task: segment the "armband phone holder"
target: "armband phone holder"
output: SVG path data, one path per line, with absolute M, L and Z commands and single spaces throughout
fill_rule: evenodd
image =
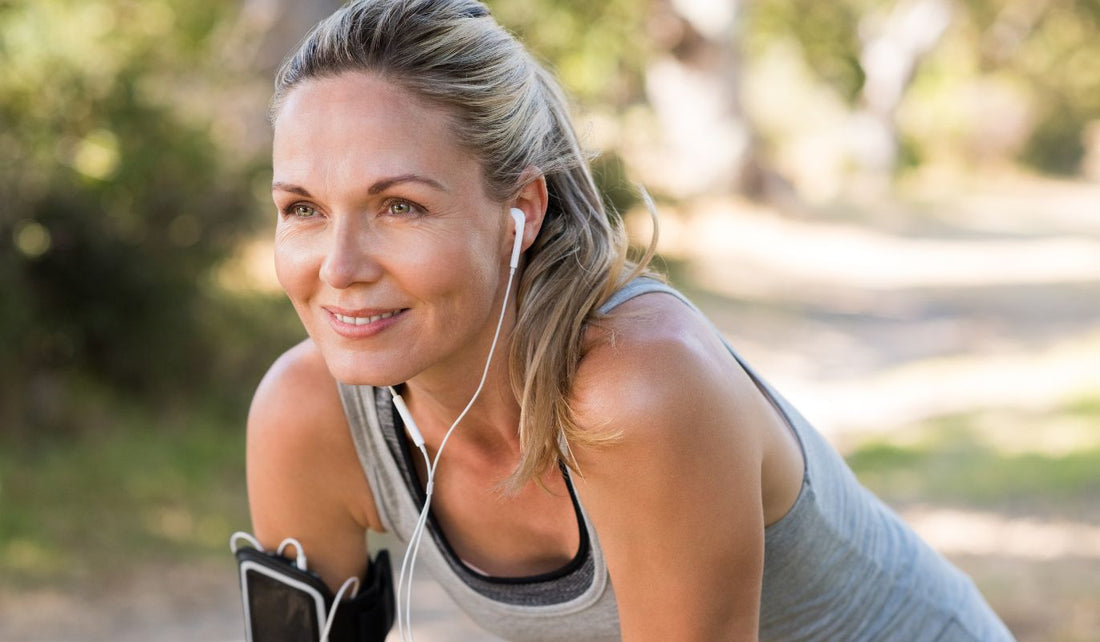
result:
M 307 569 L 304 553 L 296 541 L 287 539 L 277 552 L 265 552 L 255 539 L 246 533 L 236 533 L 231 540 L 231 547 L 238 563 L 247 642 L 383 642 L 394 622 L 394 596 L 389 551 L 381 550 L 370 563 L 357 593 L 350 599 L 343 599 L 333 608 L 343 590 L 335 596 L 319 575 Z M 288 540 L 297 548 L 297 560 L 287 559 L 281 553 Z M 237 539 L 246 539 L 252 546 L 237 546 Z M 328 627 L 328 634 L 325 640 L 320 639 Z

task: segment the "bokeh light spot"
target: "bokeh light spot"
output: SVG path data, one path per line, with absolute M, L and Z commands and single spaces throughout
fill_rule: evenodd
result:
M 110 131 L 105 129 L 100 129 L 92 132 L 78 145 L 73 156 L 72 167 L 85 176 L 99 180 L 105 180 L 113 176 L 120 164 L 120 156 L 117 137 Z
M 28 258 L 36 258 L 44 254 L 51 248 L 52 240 L 49 231 L 42 225 L 34 221 L 24 221 L 17 225 L 14 232 L 14 242 L 19 251 Z

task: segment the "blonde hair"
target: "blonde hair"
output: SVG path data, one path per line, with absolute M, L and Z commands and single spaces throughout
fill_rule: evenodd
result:
M 508 358 L 512 386 L 521 408 L 519 432 L 522 458 L 508 484 L 515 489 L 560 462 L 576 470 L 568 444 L 591 445 L 615 437 L 578 428 L 569 404 L 586 326 L 596 318 L 598 306 L 627 281 L 643 271 L 653 253 L 653 242 L 641 261 L 629 261 L 621 219 L 606 211 L 573 128 L 564 95 L 553 76 L 530 57 L 526 49 L 492 19 L 487 8 L 475 0 L 356 0 L 334 13 L 311 31 L 278 71 L 271 113 L 273 120 L 286 93 L 303 80 L 352 72 L 372 72 L 448 112 L 459 143 L 481 160 L 488 196 L 504 202 L 519 192 L 533 167 L 545 177 L 550 202 L 539 235 L 526 253 L 518 288 L 517 317 Z

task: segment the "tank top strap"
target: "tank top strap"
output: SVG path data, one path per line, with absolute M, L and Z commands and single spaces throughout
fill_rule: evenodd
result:
M 632 279 L 610 297 L 598 309 L 599 315 L 607 314 L 616 307 L 638 296 L 656 292 L 669 294 L 675 297 L 703 318 L 731 355 L 769 399 L 789 421 L 793 421 L 792 415 L 798 414 L 796 409 L 748 362 L 740 354 L 725 338 L 716 325 L 689 299 L 679 291 L 666 283 L 651 277 L 642 276 Z
M 689 307 L 698 311 L 694 304 L 678 291 L 667 284 L 652 277 L 637 277 L 628 282 L 610 297 L 597 309 L 597 313 L 601 315 L 607 314 L 616 307 L 638 296 L 654 292 L 660 292 L 673 295 Z

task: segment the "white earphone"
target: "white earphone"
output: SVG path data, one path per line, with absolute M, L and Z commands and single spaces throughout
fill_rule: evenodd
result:
M 524 213 L 521 209 L 513 207 L 509 210 L 515 224 L 515 238 L 510 261 L 510 266 L 513 270 L 517 267 L 520 253 L 522 248 L 523 234 L 525 226 L 525 217 Z
M 477 388 L 467 405 L 447 431 L 436 453 L 434 460 L 429 458 L 424 443 L 424 439 L 404 400 L 393 387 L 389 387 L 394 405 L 405 426 L 410 437 L 424 458 L 427 474 L 424 504 L 406 550 L 401 569 L 396 594 L 398 627 L 401 638 L 404 642 L 412 642 L 411 623 L 411 598 L 412 578 L 416 557 L 427 522 L 434 486 L 434 475 L 442 452 L 452 433 L 477 399 L 484 385 L 499 336 L 506 311 L 513 279 L 517 268 L 522 247 L 525 224 L 525 215 L 521 209 L 513 207 L 509 212 L 515 224 L 515 237 L 510 259 L 510 270 L 500 314 L 488 356 Z

